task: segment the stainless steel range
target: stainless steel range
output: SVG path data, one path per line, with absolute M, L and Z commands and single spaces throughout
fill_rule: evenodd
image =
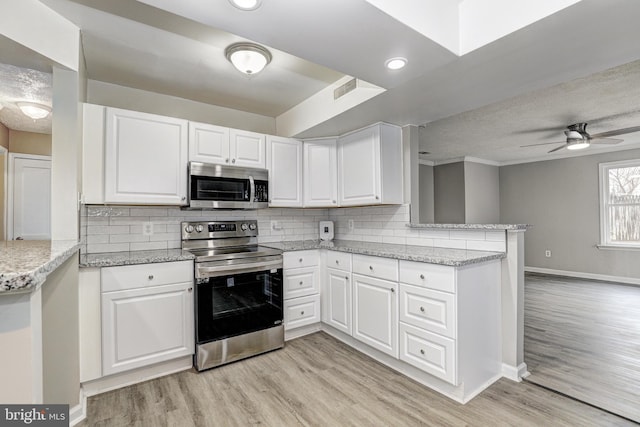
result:
M 279 348 L 284 347 L 283 305 L 282 254 L 280 250 L 259 246 L 257 242 L 258 229 L 256 220 L 237 221 L 182 222 L 182 247 L 195 255 L 195 295 L 196 353 L 193 366 L 200 371 Z

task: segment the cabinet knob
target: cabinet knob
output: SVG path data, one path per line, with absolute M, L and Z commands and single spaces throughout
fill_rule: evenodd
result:
M 153 280 L 154 278 L 154 274 L 153 276 L 152 274 L 148 276 L 149 281 L 150 280 Z
M 332 200 L 332 203 L 335 204 L 337 203 L 336 200 Z
M 339 260 L 337 260 L 335 261 L 336 265 L 339 265 Z
M 229 163 L 229 160 L 231 159 L 227 158 L 225 160 L 226 163 Z
M 424 274 L 420 274 L 419 278 L 423 280 L 425 279 L 425 278 Z
M 303 285 L 303 281 L 301 281 L 300 280 L 299 285 Z
M 425 353 L 424 349 L 421 349 L 420 351 L 421 355 L 424 355 Z
M 375 196 L 375 199 L 378 200 L 379 200 L 379 196 Z
M 301 311 L 301 315 L 304 315 L 304 311 Z
M 345 276 L 345 280 L 348 281 L 349 279 L 349 277 L 347 276 Z
M 299 262 L 303 262 L 303 258 L 299 258 Z
M 395 293 L 395 289 L 394 288 L 390 288 L 391 293 Z
M 425 308 L 421 306 L 420 309 L 420 311 L 424 313 L 425 312 Z
M 186 199 L 186 198 L 184 195 L 181 199 L 181 201 L 185 201 Z
M 373 271 L 374 270 L 373 266 L 369 266 L 370 271 Z
M 189 289 L 188 287 L 188 291 L 190 294 L 193 290 L 194 289 L 190 287 Z
M 232 163 L 235 163 L 236 161 L 235 157 L 233 160 L 232 158 Z

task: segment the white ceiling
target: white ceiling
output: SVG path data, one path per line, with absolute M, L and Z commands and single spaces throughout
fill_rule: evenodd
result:
M 637 105 L 640 69 L 637 42 L 640 38 L 640 3 L 636 0 L 584 0 L 557 13 L 460 57 L 387 15 L 364 0 L 265 0 L 258 10 L 244 13 L 230 6 L 228 0 L 141 0 L 40 0 L 81 27 L 88 78 L 275 117 L 347 74 L 387 89 L 384 93 L 296 135 L 302 137 L 336 135 L 378 121 L 426 126 L 421 132 L 421 149 L 432 153 L 427 159 L 442 160 L 469 155 L 499 162 L 519 161 L 544 156 L 553 146 L 518 148 L 528 143 L 562 141 L 562 128 L 576 121 L 587 121 L 591 133 L 640 124 Z M 235 71 L 223 56 L 224 48 L 232 42 L 249 39 L 270 48 L 275 59 L 263 73 L 248 78 Z M 399 73 L 384 69 L 384 61 L 391 56 L 406 56 L 410 64 Z M 638 134 L 624 135 L 624 145 L 633 144 Z M 17 65 L 15 55 L 7 62 L 2 49 L 0 62 Z M 556 127 L 558 132 L 537 132 L 533 129 Z

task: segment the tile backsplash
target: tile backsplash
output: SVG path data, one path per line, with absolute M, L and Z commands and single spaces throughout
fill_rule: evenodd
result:
M 413 229 L 406 226 L 410 221 L 410 205 L 346 208 L 318 209 L 273 208 L 251 211 L 188 211 L 175 207 L 113 206 L 85 205 L 81 214 L 81 253 L 91 253 L 180 248 L 180 222 L 185 221 L 200 221 L 258 219 L 259 239 L 261 243 L 282 241 L 319 239 L 318 222 L 324 220 L 335 221 L 335 239 L 398 244 L 495 251 L 506 251 L 506 232 L 502 230 L 467 230 Z M 143 227 L 144 223 L 152 223 L 153 234 L 144 236 Z

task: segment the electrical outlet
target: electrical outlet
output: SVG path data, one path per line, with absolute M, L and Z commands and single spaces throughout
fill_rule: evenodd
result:
M 553 255 L 552 254 L 551 250 L 547 250 L 549 249 L 545 250 L 545 257 L 549 258 Z
M 281 227 L 279 221 L 275 220 L 271 220 L 270 222 L 270 226 L 272 230 L 281 230 Z
M 153 223 L 151 222 L 143 222 L 142 225 L 142 231 L 144 236 L 150 236 L 154 234 L 153 225 Z
M 353 219 L 349 219 L 348 222 L 348 228 L 350 231 L 354 230 L 355 226 L 354 225 L 354 221 Z

